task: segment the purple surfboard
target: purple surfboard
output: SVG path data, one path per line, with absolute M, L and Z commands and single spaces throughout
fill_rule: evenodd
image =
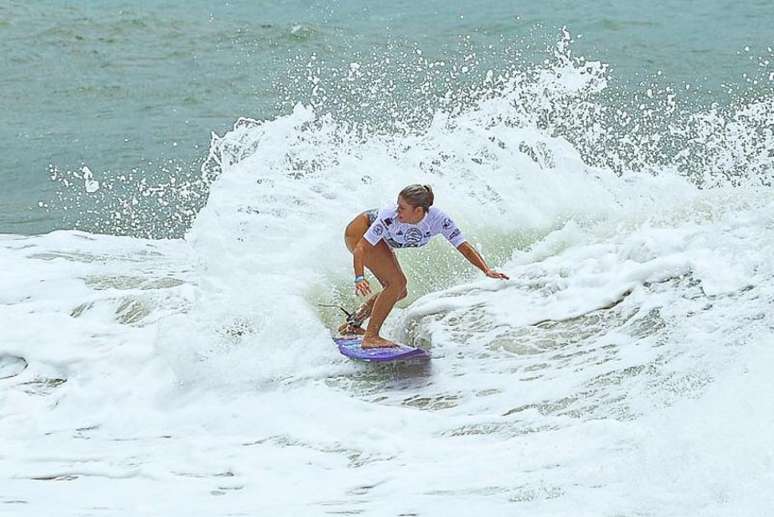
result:
M 431 356 L 422 349 L 400 344 L 396 347 L 362 349 L 362 336 L 344 336 L 342 337 L 334 337 L 333 340 L 338 346 L 340 352 L 349 358 L 371 362 L 385 362 L 412 359 L 427 359 Z

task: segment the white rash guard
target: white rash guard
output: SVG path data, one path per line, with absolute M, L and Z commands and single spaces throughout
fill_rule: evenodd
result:
M 420 247 L 426 245 L 434 235 L 441 234 L 456 248 L 466 240 L 451 218 L 435 207 L 430 207 L 423 219 L 416 224 L 402 223 L 398 221 L 397 212 L 397 207 L 390 207 L 378 211 L 378 214 L 363 237 L 372 245 L 376 245 L 382 238 L 392 248 Z

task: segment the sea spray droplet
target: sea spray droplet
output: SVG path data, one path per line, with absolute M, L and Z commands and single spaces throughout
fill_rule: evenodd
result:
M 98 181 L 93 179 L 93 174 L 87 166 L 83 166 L 81 170 L 83 174 L 85 189 L 88 193 L 93 193 L 99 190 L 100 185 Z

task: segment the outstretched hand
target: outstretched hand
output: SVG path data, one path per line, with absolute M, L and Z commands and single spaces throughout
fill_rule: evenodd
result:
M 370 283 L 365 279 L 355 284 L 355 290 L 357 295 L 364 296 L 368 296 L 371 292 Z
M 488 269 L 484 272 L 487 277 L 499 279 L 509 280 L 509 277 L 503 273 L 498 272 L 492 269 Z

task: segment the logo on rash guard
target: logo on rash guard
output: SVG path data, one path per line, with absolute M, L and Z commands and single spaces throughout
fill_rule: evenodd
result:
M 452 219 L 447 218 L 443 221 L 443 225 L 442 225 L 444 229 L 449 229 L 452 225 L 453 224 L 451 220 Z
M 381 236 L 384 230 L 384 227 L 380 224 L 379 224 L 374 227 L 374 232 L 377 236 Z
M 459 231 L 461 230 L 457 229 L 455 231 L 450 234 L 449 238 L 450 240 L 455 238 L 455 237 L 459 236 L 461 232 Z
M 422 239 L 422 231 L 417 228 L 411 228 L 406 231 L 405 238 L 405 247 L 418 247 Z

